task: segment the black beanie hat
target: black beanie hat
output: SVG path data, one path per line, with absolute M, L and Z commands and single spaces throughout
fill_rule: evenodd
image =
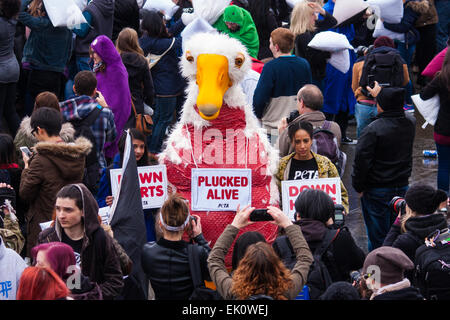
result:
M 437 190 L 430 186 L 417 184 L 410 187 L 406 193 L 405 198 L 407 204 L 411 210 L 417 213 L 422 215 L 431 214 L 435 212 L 438 208 L 441 203 L 447 200 L 447 196 L 445 192 L 441 190 Z
M 403 111 L 404 102 L 405 94 L 405 89 L 397 87 L 386 87 L 381 89 L 380 93 L 377 95 L 376 100 L 377 102 L 384 111 Z

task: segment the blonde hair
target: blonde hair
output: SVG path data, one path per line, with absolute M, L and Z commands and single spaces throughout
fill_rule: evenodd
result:
M 414 217 L 418 216 L 414 213 L 414 211 L 410 209 L 405 211 L 407 212 L 401 218 L 401 229 L 402 233 L 406 233 L 407 231 L 405 225 L 407 220 L 413 217 Z
M 123 52 L 133 52 L 138 54 L 142 56 L 144 56 L 144 52 L 140 46 L 138 40 L 138 35 L 137 33 L 134 29 L 126 27 L 128 28 L 121 29 L 123 30 L 120 32 L 116 41 L 116 48 L 120 55 Z
M 311 15 L 315 10 L 308 6 L 308 1 L 303 0 L 297 3 L 293 9 L 291 14 L 290 29 L 294 34 L 296 36 L 304 33 L 308 31 L 313 32 L 316 30 L 315 24 L 311 24 Z

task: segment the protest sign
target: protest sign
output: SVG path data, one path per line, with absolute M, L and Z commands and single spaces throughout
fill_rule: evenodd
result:
M 282 181 L 282 198 L 283 212 L 289 216 L 291 220 L 294 220 L 295 208 L 295 202 L 299 194 L 306 189 L 310 189 L 321 190 L 327 193 L 332 199 L 335 204 L 341 204 L 341 182 L 340 178 L 321 178 L 317 179 L 295 180 Z
M 251 169 L 230 169 L 208 168 L 192 169 L 191 177 L 191 209 L 199 211 L 235 211 L 239 203 L 241 208 L 251 204 Z
M 143 209 L 158 208 L 162 207 L 163 204 L 167 197 L 167 179 L 166 166 L 162 165 L 158 166 L 154 166 L 138 167 L 138 172 L 142 202 Z M 112 195 L 115 199 L 117 196 L 118 188 L 122 172 L 122 169 L 114 169 L 110 170 Z

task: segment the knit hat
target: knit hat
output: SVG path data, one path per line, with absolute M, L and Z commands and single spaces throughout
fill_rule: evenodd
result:
M 369 271 L 373 275 L 375 279 L 379 279 L 382 284 L 387 285 L 399 282 L 404 279 L 404 270 L 409 270 L 415 268 L 413 263 L 404 252 L 397 248 L 384 246 L 371 251 L 366 258 L 363 266 L 362 273 L 365 274 Z M 377 273 L 379 269 L 380 275 L 377 275 Z
M 410 187 L 406 193 L 405 198 L 407 204 L 411 210 L 417 213 L 422 215 L 431 214 L 435 212 L 438 208 L 441 203 L 447 200 L 447 196 L 445 192 L 441 190 L 437 189 L 437 190 L 430 186 L 417 184 Z
M 405 94 L 405 89 L 397 87 L 386 87 L 382 88 L 376 98 L 377 102 L 384 111 L 403 111 L 404 100 Z
M 352 286 L 349 282 L 341 281 L 331 284 L 323 294 L 321 295 L 320 300 L 359 300 L 361 299 L 358 292 L 356 288 Z
M 374 42 L 374 48 L 376 48 L 384 46 L 388 47 L 395 48 L 395 46 L 394 41 L 390 38 L 386 36 L 379 36 Z

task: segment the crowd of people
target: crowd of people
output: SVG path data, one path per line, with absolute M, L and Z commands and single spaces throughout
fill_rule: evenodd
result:
M 119 300 L 136 299 L 177 300 L 201 299 L 264 300 L 415 300 L 450 299 L 450 243 L 447 217 L 450 177 L 450 45 L 450 9 L 446 0 L 403 0 L 404 16 L 398 24 L 382 21 L 385 29 L 404 35 L 403 40 L 382 36 L 375 38 L 368 22 L 375 14 L 370 8 L 340 24 L 333 15 L 337 0 L 300 0 L 292 7 L 284 0 L 232 0 L 212 27 L 240 41 L 246 47 L 253 66 L 241 87 L 269 140 L 280 156 L 275 178 L 281 195 L 282 181 L 330 178 L 340 179 L 340 208 L 325 191 L 310 189 L 301 192 L 295 202 L 295 216 L 293 220 L 277 206 L 268 206 L 266 211 L 278 228 L 278 236 L 271 244 L 257 231 L 238 233 L 254 222 L 250 219 L 254 206 L 237 207 L 233 222 L 226 226 L 213 246 L 203 235 L 201 217 L 190 211 L 189 202 L 169 186 L 169 196 L 161 208 L 143 210 L 147 244 L 143 245 L 140 263 L 147 287 L 140 287 L 129 277 L 136 269 L 130 254 L 116 238 L 112 229 L 99 215 L 99 209 L 114 205 L 110 172 L 123 166 L 128 133 L 137 167 L 157 165 L 169 134 L 181 116 L 188 82 L 182 75 L 179 62 L 184 50 L 182 32 L 194 19 L 195 11 L 191 0 L 172 0 L 178 7 L 169 20 L 166 12 L 144 9 L 145 0 L 86 0 L 82 13 L 86 22 L 73 28 L 53 25 L 43 0 L 0 0 L 0 300 Z M 417 110 L 412 101 L 413 94 L 426 101 L 438 95 L 440 104 L 433 136 L 438 154 L 437 187 L 418 182 L 410 183 Z M 348 49 L 349 68 L 345 73 L 329 62 L 333 53 L 308 46 L 313 38 L 326 30 L 345 36 L 354 49 Z M 349 188 L 357 191 L 369 243 L 357 243 L 337 212 L 350 213 Z M 422 74 L 436 55 L 444 58 L 432 77 Z M 342 145 L 356 145 L 354 162 L 348 161 Z M 348 136 L 347 127 L 354 118 L 357 128 L 355 137 Z M 351 185 L 343 185 L 342 176 L 351 170 Z M 232 248 L 232 268 L 227 267 L 225 257 Z

